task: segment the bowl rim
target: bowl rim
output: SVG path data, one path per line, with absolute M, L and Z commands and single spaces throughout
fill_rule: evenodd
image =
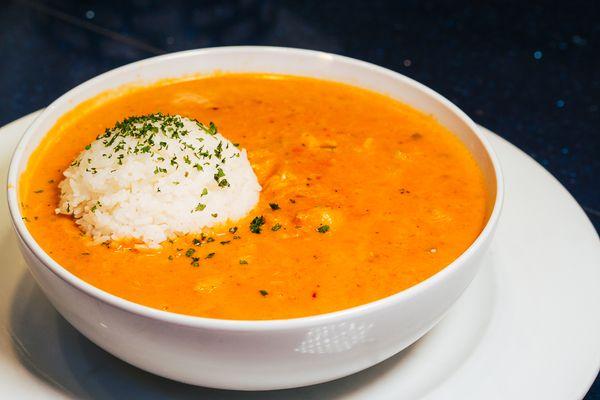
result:
M 326 324 L 337 323 L 382 309 L 412 298 L 438 284 L 455 273 L 490 239 L 500 216 L 504 198 L 504 188 L 503 175 L 498 158 L 489 141 L 471 118 L 446 98 L 428 87 L 410 78 L 392 70 L 367 62 L 344 56 L 320 51 L 285 47 L 261 46 L 223 46 L 188 50 L 148 58 L 107 71 L 78 85 L 55 100 L 37 116 L 33 123 L 26 130 L 13 153 L 8 172 L 7 196 L 9 211 L 13 225 L 22 242 L 48 270 L 71 286 L 97 300 L 138 316 L 186 327 L 235 331 L 263 331 L 282 330 Z M 362 67 L 367 71 L 386 75 L 424 93 L 439 103 L 465 123 L 481 143 L 491 162 L 496 180 L 496 193 L 492 210 L 483 229 L 467 249 L 449 264 L 433 275 L 415 285 L 389 296 L 357 306 L 327 313 L 286 319 L 254 320 L 219 319 L 182 314 L 157 309 L 136 303 L 117 296 L 91 285 L 69 271 L 49 256 L 31 235 L 23 220 L 18 202 L 19 165 L 23 157 L 27 145 L 37 130 L 42 120 L 53 113 L 55 109 L 73 97 L 98 83 L 113 76 L 145 65 L 177 60 L 196 55 L 216 53 L 237 53 L 241 54 L 249 52 L 283 56 L 291 54 L 312 57 L 326 57 L 338 62 Z

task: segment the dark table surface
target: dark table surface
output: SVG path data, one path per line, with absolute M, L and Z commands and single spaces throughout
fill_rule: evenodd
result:
M 124 64 L 163 53 L 195 48 L 229 45 L 271 45 L 316 49 L 341 54 L 379 64 L 420 81 L 453 101 L 476 121 L 502 136 L 529 154 L 551 172 L 574 195 L 598 230 L 600 226 L 600 45 L 600 7 L 591 1 L 543 2 L 482 2 L 478 5 L 468 1 L 259 1 L 255 0 L 182 2 L 178 1 L 20 1 L 0 1 L 0 126 L 45 106 L 69 89 L 98 74 Z M 600 383 L 598 379 L 585 399 L 600 399 Z

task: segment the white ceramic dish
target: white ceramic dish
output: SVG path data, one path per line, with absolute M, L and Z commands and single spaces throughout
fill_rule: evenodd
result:
M 15 399 L 110 399 L 291 399 L 412 399 L 447 400 L 512 399 L 574 400 L 583 398 L 600 366 L 600 242 L 596 232 L 579 206 L 561 185 L 529 157 L 499 137 L 486 132 L 504 167 L 507 198 L 495 238 L 476 278 L 439 324 L 420 340 L 401 353 L 367 370 L 339 380 L 309 387 L 279 391 L 254 393 L 213 390 L 181 384 L 146 373 L 111 356 L 83 337 L 55 311 L 32 278 L 19 251 L 4 199 L 0 198 L 0 362 L 0 397 Z M 10 155 L 25 130 L 36 117 L 36 113 L 0 129 L 0 186 L 4 186 Z
M 397 73 L 360 61 L 318 52 L 280 48 L 240 47 L 196 50 L 149 59 L 108 72 L 79 86 L 52 103 L 29 128 L 15 151 L 8 176 L 8 204 L 23 255 L 35 279 L 54 306 L 71 324 L 96 344 L 120 358 L 147 371 L 182 382 L 218 388 L 249 390 L 277 389 L 308 385 L 343 377 L 383 361 L 414 342 L 434 326 L 467 287 L 480 267 L 482 258 L 491 241 L 498 220 L 503 197 L 502 178 L 497 160 L 489 144 L 469 118 L 444 98 L 427 88 Z M 419 284 L 395 295 L 369 304 L 333 313 L 297 319 L 270 321 L 230 321 L 184 316 L 148 308 L 119 298 L 102 291 L 77 278 L 51 259 L 31 237 L 22 220 L 17 196 L 18 178 L 26 166 L 30 154 L 59 117 L 75 105 L 103 91 L 133 82 L 142 82 L 194 73 L 208 73 L 215 71 L 273 72 L 317 77 L 350 83 L 384 93 L 433 115 L 467 144 L 483 171 L 494 207 L 484 230 L 466 252 L 439 273 Z

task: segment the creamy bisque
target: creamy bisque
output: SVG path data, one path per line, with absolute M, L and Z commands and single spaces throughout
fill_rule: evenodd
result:
M 438 272 L 465 251 L 482 230 L 490 208 L 482 174 L 467 148 L 451 133 L 431 117 L 384 96 L 352 86 L 315 79 L 265 74 L 225 74 L 191 79 L 163 81 L 150 86 L 124 89 L 100 96 L 82 104 L 61 118 L 35 151 L 20 183 L 21 208 L 29 231 L 51 257 L 80 278 L 101 289 L 128 300 L 162 310 L 198 316 L 231 319 L 275 319 L 299 317 L 340 310 L 376 300 L 408 288 Z M 206 123 L 213 121 L 224 136 L 247 150 L 249 159 L 263 189 L 258 204 L 245 218 L 166 242 L 158 249 L 138 249 L 134 243 L 118 242 L 95 244 L 90 237 L 82 234 L 71 216 L 55 215 L 59 199 L 58 183 L 74 158 L 105 129 L 130 116 L 158 113 L 183 115 Z

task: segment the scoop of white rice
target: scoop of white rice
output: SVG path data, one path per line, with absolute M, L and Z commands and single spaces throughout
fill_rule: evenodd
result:
M 176 115 L 153 114 L 128 118 L 105 132 L 83 150 L 64 173 L 65 178 L 59 185 L 61 192 L 57 213 L 72 215 L 83 231 L 89 234 L 98 242 L 113 240 L 132 239 L 151 247 L 158 247 L 161 242 L 178 235 L 199 232 L 204 228 L 245 216 L 257 203 L 261 188 L 244 151 L 218 133 L 213 123 L 207 126 L 197 121 Z

